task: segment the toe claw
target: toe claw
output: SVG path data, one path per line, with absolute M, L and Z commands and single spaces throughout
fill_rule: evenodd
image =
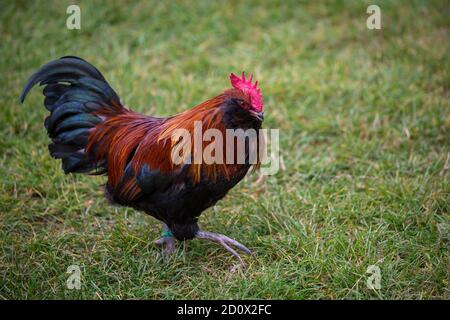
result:
M 160 246 L 164 244 L 165 242 L 165 241 L 164 237 L 162 237 L 155 241 L 155 244 Z

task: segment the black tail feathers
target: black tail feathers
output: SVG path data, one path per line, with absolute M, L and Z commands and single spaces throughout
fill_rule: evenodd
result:
M 97 115 L 100 110 L 106 111 L 110 114 L 119 113 L 123 108 L 119 97 L 109 85 L 101 73 L 93 66 L 81 58 L 70 56 L 66 56 L 48 63 L 39 69 L 27 82 L 20 97 L 22 103 L 31 88 L 38 83 L 45 86 L 43 93 L 45 97 L 44 104 L 51 114 L 45 119 L 45 127 L 53 143 L 49 145 L 49 150 L 52 157 L 62 160 L 62 166 L 65 173 L 75 172 L 80 173 L 100 173 L 105 169 L 106 163 L 95 163 L 93 158 L 86 155 L 85 150 L 89 135 L 98 123 L 103 121 L 102 117 Z

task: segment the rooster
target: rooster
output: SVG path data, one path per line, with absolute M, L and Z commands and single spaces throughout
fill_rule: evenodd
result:
M 250 168 L 248 140 L 245 149 L 245 161 L 241 163 L 196 163 L 189 160 L 176 165 L 172 160 L 171 154 L 174 144 L 173 134 L 178 128 L 193 132 L 195 121 L 201 121 L 203 130 L 216 129 L 223 133 L 228 129 L 260 129 L 264 116 L 262 96 L 256 82 L 243 76 L 230 75 L 231 87 L 218 95 L 184 112 L 168 117 L 156 117 L 139 114 L 124 106 L 116 93 L 97 69 L 85 60 L 74 56 L 67 56 L 47 63 L 28 79 L 20 98 L 21 103 L 35 84 L 45 85 L 43 92 L 45 99 L 44 104 L 50 113 L 44 124 L 52 143 L 48 147 L 51 157 L 61 160 L 64 173 L 106 174 L 108 179 L 105 188 L 105 196 L 114 204 L 131 207 L 155 217 L 163 223 L 163 235 L 156 243 L 164 246 L 164 254 L 171 254 L 175 249 L 174 238 L 181 241 L 197 238 L 211 240 L 220 244 L 240 261 L 241 266 L 246 266 L 236 249 L 251 255 L 250 250 L 239 242 L 224 235 L 201 230 L 197 222 L 201 213 L 218 202 L 246 175 Z M 260 144 L 259 137 L 255 143 Z

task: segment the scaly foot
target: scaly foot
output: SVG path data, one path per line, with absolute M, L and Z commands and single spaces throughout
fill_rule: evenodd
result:
M 163 250 L 164 255 L 168 256 L 172 254 L 175 250 L 175 244 L 172 233 L 169 229 L 165 223 L 163 226 L 163 236 L 159 239 L 156 242 L 157 245 L 164 246 L 164 252 Z
M 253 253 L 246 247 L 237 241 L 228 237 L 224 235 L 205 231 L 199 230 L 196 235 L 196 238 L 207 239 L 216 242 L 220 244 L 228 251 L 237 258 L 238 258 L 242 267 L 245 268 L 245 264 L 240 255 L 230 246 L 233 246 L 241 250 L 250 255 Z

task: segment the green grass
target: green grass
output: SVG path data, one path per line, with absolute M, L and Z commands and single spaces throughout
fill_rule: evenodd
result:
M 66 7 L 74 1 L 7 1 L 0 3 L 0 299 L 78 298 L 87 299 L 128 298 L 177 298 L 380 299 L 449 299 L 450 128 L 449 77 L 449 10 L 448 1 L 376 1 L 382 11 L 382 30 L 367 30 L 366 23 L 368 1 L 294 1 L 204 2 L 170 4 L 166 2 L 101 2 L 81 1 L 82 30 L 70 31 L 65 28 Z M 39 90 L 35 89 L 23 106 L 17 101 L 27 77 L 45 62 L 64 55 L 78 55 L 97 65 L 128 107 L 147 114 L 166 115 L 181 111 L 221 92 L 230 85 L 227 79 L 229 72 L 252 71 L 259 80 L 265 100 L 266 128 L 279 128 L 285 169 L 255 185 L 257 176 L 250 176 L 229 193 L 225 199 L 202 215 L 200 223 L 207 230 L 224 233 L 244 243 L 256 253 L 255 257 L 244 257 L 249 269 L 231 274 L 228 270 L 236 261 L 219 246 L 198 240 L 179 245 L 176 255 L 166 260 L 153 242 L 160 236 L 160 222 L 131 209 L 112 207 L 102 198 L 103 177 L 65 176 L 47 151 L 48 139 L 42 124 L 46 113 Z M 67 266 L 77 263 L 82 269 L 82 287 L 79 291 L 66 289 Z M 380 291 L 366 288 L 368 265 L 379 265 L 382 277 Z

